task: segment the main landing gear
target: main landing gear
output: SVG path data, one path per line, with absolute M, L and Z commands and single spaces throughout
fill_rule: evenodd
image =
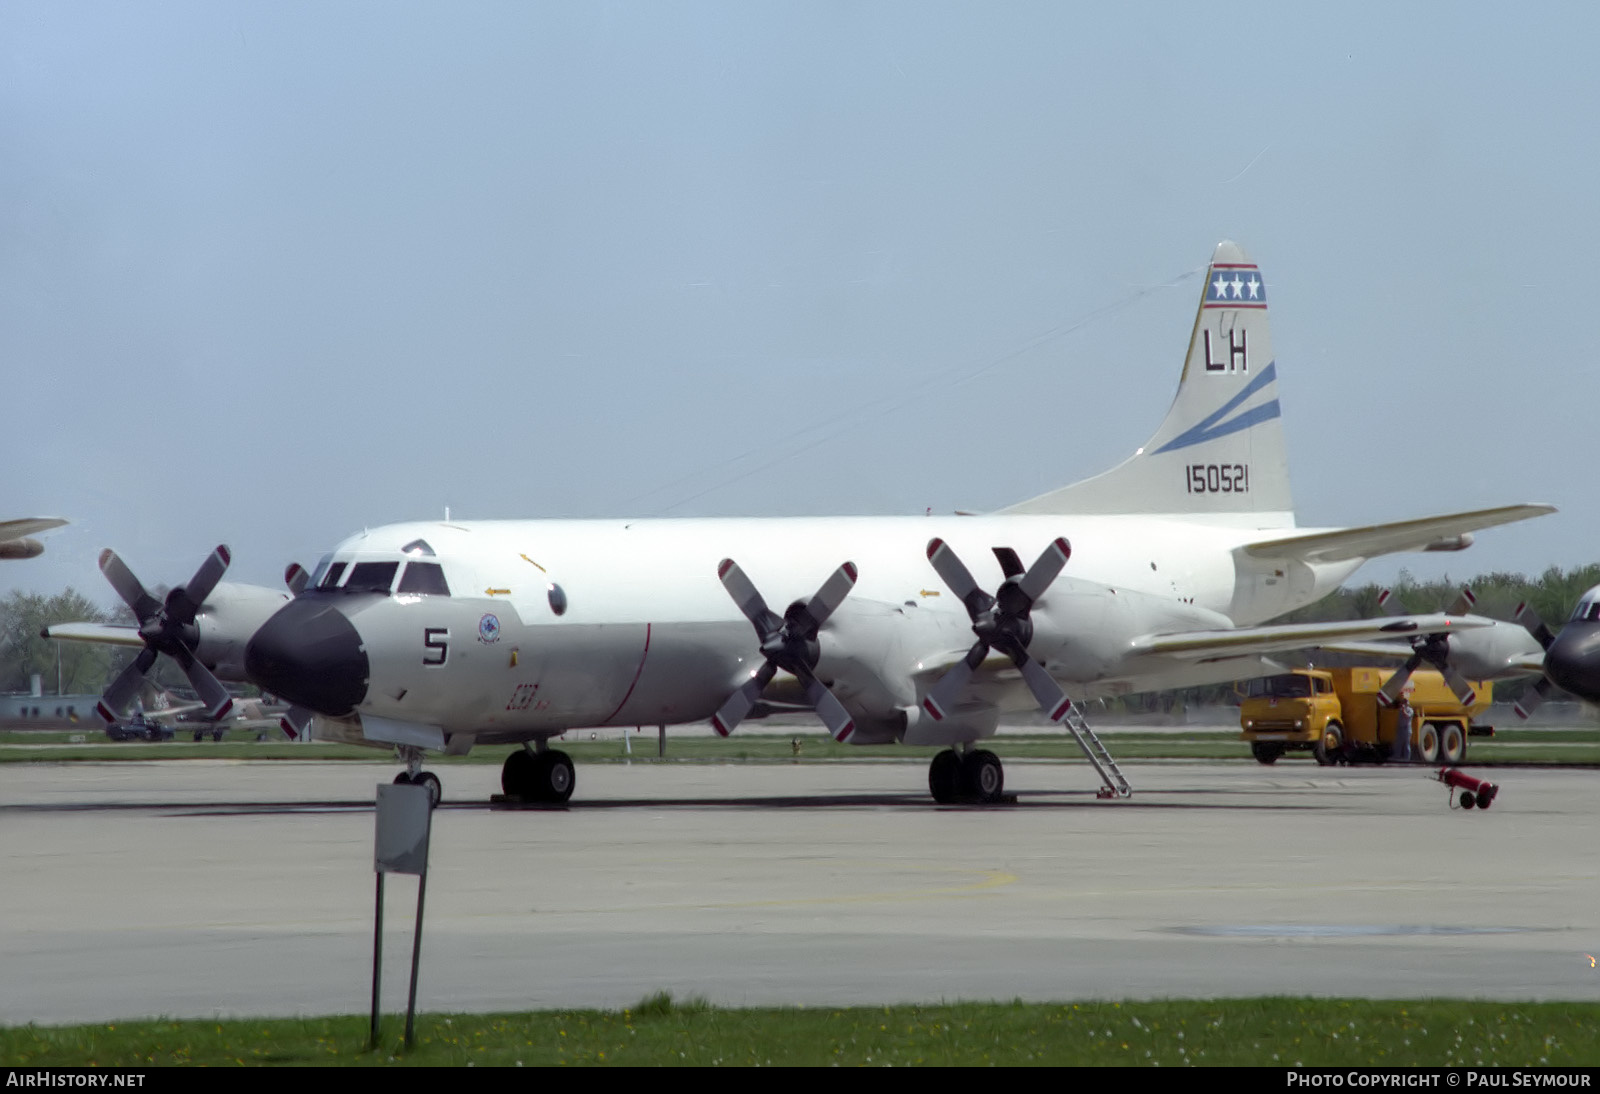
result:
M 400 773 L 392 780 L 395 785 L 415 785 L 424 787 L 429 793 L 430 807 L 436 808 L 442 800 L 442 783 L 434 773 L 420 770 L 423 755 L 420 749 L 402 746 L 399 750 L 401 759 L 407 764 L 407 770 Z
M 525 748 L 509 754 L 502 768 L 502 789 L 506 795 L 531 802 L 562 804 L 570 799 L 575 785 L 575 772 L 573 762 L 567 754 L 558 750 L 544 750 L 535 752 Z
M 1002 765 L 998 757 L 988 750 L 976 749 L 959 754 L 951 748 L 937 753 L 930 764 L 929 785 L 934 800 L 942 805 L 965 802 L 992 803 L 1003 800 L 1004 777 Z

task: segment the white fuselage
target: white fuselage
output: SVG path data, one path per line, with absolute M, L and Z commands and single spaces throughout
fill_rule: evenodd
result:
M 370 665 L 369 685 L 357 711 L 365 722 L 388 720 L 437 728 L 447 736 L 509 741 L 584 726 L 684 723 L 706 719 L 761 663 L 754 631 L 717 579 L 720 560 L 735 559 L 776 613 L 811 596 L 841 562 L 855 562 L 859 582 L 821 633 L 818 672 L 861 723 L 861 743 L 896 739 L 932 744 L 987 735 L 993 725 L 959 720 L 936 731 L 912 718 L 925 685 L 973 644 L 966 608 L 942 584 L 926 558 L 928 540 L 942 537 L 965 561 L 979 585 L 993 592 L 1004 576 L 992 548 L 1012 548 L 1026 566 L 1058 535 L 1071 541 L 1072 559 L 1034 609 L 1031 654 L 1078 697 L 1224 680 L 1272 669 L 1255 658 L 1184 664 L 1131 656 L 1127 643 L 1138 635 L 1249 624 L 1309 603 L 1337 585 L 1358 563 L 1344 563 L 1286 574 L 1235 563 L 1235 549 L 1263 533 L 1184 519 L 999 515 L 944 517 L 438 522 L 386 526 L 348 538 L 318 569 L 313 586 L 339 561 L 346 581 L 353 563 L 431 561 L 442 567 L 450 595 L 366 594 L 319 588 L 310 595 L 332 597 L 357 628 Z M 991 674 L 983 698 L 1006 709 L 1028 705 L 1027 694 L 1003 671 Z M 782 676 L 768 692 L 783 694 Z

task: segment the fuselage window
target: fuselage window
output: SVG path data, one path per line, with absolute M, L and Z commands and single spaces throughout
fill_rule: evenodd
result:
M 322 578 L 317 584 L 317 588 L 333 588 L 337 585 L 346 565 L 342 560 L 331 564 Z
M 399 566 L 398 561 L 356 563 L 351 569 L 350 576 L 343 587 L 348 592 L 378 592 L 387 594 L 390 590 Z
M 440 564 L 413 561 L 407 564 L 397 591 L 402 594 L 411 594 L 449 596 L 450 592 Z

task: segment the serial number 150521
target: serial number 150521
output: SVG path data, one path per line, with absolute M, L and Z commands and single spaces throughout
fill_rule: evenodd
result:
M 1249 490 L 1249 465 L 1237 464 L 1230 465 L 1202 464 L 1191 464 L 1186 467 L 1186 482 L 1187 492 L 1193 494 L 1220 493 L 1243 493 Z

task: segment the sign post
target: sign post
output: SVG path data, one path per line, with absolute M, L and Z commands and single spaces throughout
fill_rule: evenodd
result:
M 380 993 L 385 874 L 390 872 L 416 874 L 419 880 L 405 1036 L 405 1047 L 411 1047 L 414 1039 L 414 1019 L 432 811 L 431 797 L 427 787 L 407 784 L 383 785 L 377 786 L 375 855 L 376 899 L 370 1038 L 373 1049 L 378 1047 L 380 1028 Z

